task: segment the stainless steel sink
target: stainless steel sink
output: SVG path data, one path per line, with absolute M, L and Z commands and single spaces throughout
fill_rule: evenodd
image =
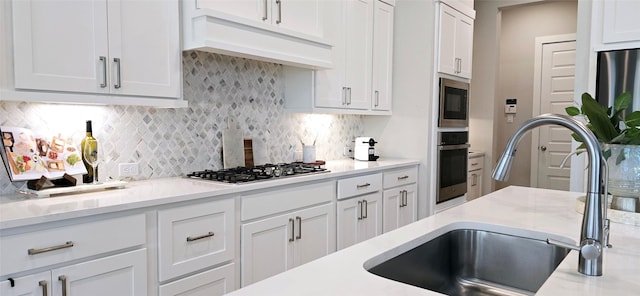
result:
M 366 262 L 364 267 L 370 272 L 379 276 L 448 295 L 533 295 L 541 286 L 571 250 L 558 246 L 548 245 L 543 239 L 554 236 L 537 232 L 531 232 L 532 236 L 522 231 L 517 234 L 509 234 L 477 229 L 453 229 L 405 251 L 406 246 L 402 246 L 373 258 Z M 559 238 L 564 241 L 572 241 L 566 238 Z

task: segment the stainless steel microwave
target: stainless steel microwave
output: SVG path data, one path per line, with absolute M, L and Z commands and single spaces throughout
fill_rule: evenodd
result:
M 462 82 L 445 78 L 440 78 L 439 107 L 439 115 L 438 126 L 443 127 L 468 127 L 469 100 L 468 102 L 469 83 Z

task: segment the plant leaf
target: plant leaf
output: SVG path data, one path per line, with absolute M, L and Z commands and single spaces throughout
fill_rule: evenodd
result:
M 579 109 L 578 108 L 574 106 L 570 106 L 565 108 L 566 113 L 570 116 L 576 116 L 581 114 Z
M 632 97 L 630 93 L 626 92 L 624 92 L 617 96 L 614 100 L 614 104 L 613 108 L 616 112 L 627 109 L 631 104 L 632 100 Z
M 626 130 L 624 139 L 620 142 L 623 144 L 632 145 L 640 145 L 640 129 L 639 129 L 635 127 L 630 127 Z
M 605 159 L 606 161 L 611 155 L 612 154 L 611 149 L 607 149 L 603 151 L 603 156 Z
M 640 126 L 640 111 L 634 111 L 626 116 L 626 118 L 625 123 L 627 127 L 636 127 Z
M 582 138 L 575 133 L 572 133 L 571 135 L 573 139 L 577 142 L 581 143 L 583 142 Z
M 596 136 L 601 142 L 608 143 L 619 134 L 619 133 L 611 122 L 610 119 L 605 112 L 603 107 L 597 102 L 586 92 L 582 97 L 582 108 L 583 112 L 587 117 L 591 125 L 592 130 Z
M 621 149 L 618 156 L 616 158 L 616 165 L 618 165 L 623 161 L 626 159 L 624 151 L 624 149 Z

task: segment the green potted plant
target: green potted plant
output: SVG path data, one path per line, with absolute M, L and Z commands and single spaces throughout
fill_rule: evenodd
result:
M 566 113 L 571 116 L 582 116 L 590 129 L 601 143 L 603 151 L 609 170 L 608 175 L 609 193 L 618 198 L 633 198 L 636 212 L 640 206 L 638 199 L 640 195 L 640 110 L 625 114 L 632 102 L 631 94 L 625 92 L 615 98 L 613 106 L 606 107 L 601 105 L 589 93 L 583 93 L 581 99 L 582 103 L 580 108 L 573 106 L 565 108 Z M 579 142 L 583 141 L 574 133 L 572 137 Z M 584 149 L 584 144 L 581 144 L 577 149 Z
M 581 98 L 582 104 L 581 108 L 570 106 L 565 109 L 566 113 L 571 116 L 583 116 L 587 123 L 587 127 L 592 131 L 599 141 L 604 144 L 640 145 L 640 111 L 635 111 L 625 116 L 625 110 L 632 104 L 632 98 L 630 94 L 626 92 L 621 94 L 614 99 L 614 105 L 607 107 L 603 106 L 596 101 L 590 94 L 585 92 Z M 575 134 L 571 135 L 576 141 L 581 143 L 583 141 Z M 610 151 L 604 150 L 606 159 L 611 156 Z M 583 143 L 578 149 L 585 148 Z M 621 162 L 625 158 L 621 158 L 617 162 Z M 625 157 L 623 155 L 617 157 Z

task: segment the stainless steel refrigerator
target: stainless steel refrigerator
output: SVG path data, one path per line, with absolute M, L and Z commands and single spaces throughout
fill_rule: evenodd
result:
M 599 103 L 606 106 L 611 106 L 615 97 L 624 92 L 632 93 L 633 104 L 629 107 L 628 112 L 640 110 L 640 49 L 629 49 L 627 50 L 603 51 L 598 53 L 596 84 L 596 98 Z

